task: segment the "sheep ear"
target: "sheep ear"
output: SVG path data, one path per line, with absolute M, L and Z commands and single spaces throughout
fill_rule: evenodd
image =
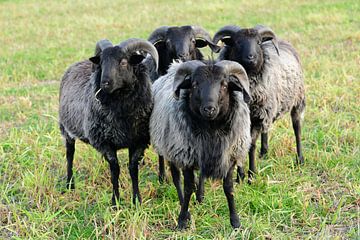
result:
M 142 62 L 145 57 L 143 55 L 139 54 L 134 54 L 136 55 L 132 55 L 129 60 L 129 63 L 132 65 L 136 65 Z
M 202 48 L 208 46 L 209 46 L 212 51 L 216 53 L 218 53 L 219 52 L 221 48 L 217 45 L 212 42 L 205 40 L 207 39 L 197 38 L 196 40 L 195 47 L 198 48 Z
M 259 33 L 261 37 L 263 43 L 264 42 L 272 40 L 271 41 L 276 49 L 278 56 L 279 54 L 279 50 L 278 41 L 276 36 L 274 32 L 268 27 L 262 25 L 258 25 L 254 27 Z
M 182 78 L 175 78 L 174 81 L 174 87 L 173 85 L 174 93 L 174 98 L 177 100 L 179 100 L 180 90 L 183 89 L 190 89 L 191 87 L 191 77 L 190 75 L 186 75 L 185 77 L 181 79 Z
M 221 39 L 221 40 L 225 45 L 232 46 L 234 45 L 234 42 L 232 38 L 233 37 L 227 36 Z
M 166 42 L 162 39 L 161 39 L 153 43 L 153 44 L 156 48 L 163 47 L 165 43 Z
M 94 56 L 88 59 L 90 60 L 90 61 L 95 64 L 99 64 L 100 62 L 100 56 Z
M 247 76 L 244 74 L 237 74 L 237 73 L 235 74 L 230 76 L 229 81 L 229 89 L 231 89 L 233 91 L 240 91 L 243 93 L 243 97 L 245 102 L 248 103 L 252 100 L 249 87 L 249 82 Z

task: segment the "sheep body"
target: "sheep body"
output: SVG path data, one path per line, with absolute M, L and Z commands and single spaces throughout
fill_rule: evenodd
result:
M 279 40 L 271 29 L 264 26 L 258 25 L 254 28 L 242 29 L 236 26 L 229 25 L 224 27 L 217 32 L 214 37 L 214 42 L 218 42 L 220 39 L 226 44 L 219 54 L 219 60 L 230 60 L 238 62 L 243 65 L 247 72 L 249 78 L 252 100 L 250 103 L 252 143 L 249 154 L 250 161 L 249 172 L 249 182 L 255 170 L 255 155 L 256 141 L 261 131 L 261 156 L 267 153 L 268 145 L 267 140 L 268 136 L 267 133 L 273 122 L 281 117 L 287 112 L 291 112 L 293 126 L 296 139 L 298 162 L 303 163 L 303 157 L 301 147 L 301 119 L 303 115 L 305 107 L 305 93 L 303 73 L 299 57 L 295 49 L 287 42 L 283 40 Z M 241 169 L 238 169 L 238 180 L 244 177 Z
M 305 95 L 304 83 L 302 69 L 298 57 L 293 54 L 294 52 L 290 45 L 283 41 L 279 41 L 279 56 L 271 43 L 263 43 L 263 49 L 265 61 L 261 74 L 251 75 L 253 74 L 248 74 L 250 83 L 251 94 L 253 99 L 250 104 L 251 118 L 255 121 L 261 121 L 260 128 L 261 132 L 267 132 L 274 121 L 280 118 L 294 107 L 304 105 Z
M 109 40 L 102 40 L 97 43 L 94 57 L 70 66 L 63 76 L 60 87 L 59 108 L 59 123 L 61 132 L 65 139 L 66 145 L 66 156 L 68 164 L 67 170 L 68 174 L 67 183 L 70 188 L 74 188 L 72 167 L 75 148 L 75 140 L 79 139 L 91 145 L 102 154 L 109 163 L 113 188 L 112 204 L 115 205 L 119 199 L 118 180 L 120 171 L 116 151 L 122 148 L 129 148 L 129 169 L 133 186 L 133 203 L 138 199 L 141 204 L 140 193 L 138 187 L 138 163 L 149 143 L 149 120 L 153 105 L 150 79 L 146 68 L 141 62 L 145 57 L 137 52 L 143 51 L 147 52 L 153 57 L 156 65 L 158 61 L 158 55 L 156 50 L 149 42 L 139 39 L 129 39 L 114 47 Z
M 191 213 L 187 212 L 190 197 L 195 187 L 193 170 L 200 169 L 200 174 L 198 188 L 196 193 L 198 200 L 203 197 L 203 183 L 205 178 L 223 179 L 224 191 L 227 198 L 230 212 L 230 219 L 232 226 L 236 228 L 241 225 L 235 209 L 233 194 L 232 174 L 234 166 L 242 166 L 244 160 L 249 148 L 251 140 L 250 131 L 250 112 L 245 99 L 250 98 L 249 86 L 245 70 L 235 62 L 225 61 L 209 66 L 199 61 L 191 61 L 184 63 L 174 63 L 169 69 L 167 74 L 157 80 L 152 86 L 152 90 L 154 101 L 154 108 L 150 120 L 150 135 L 152 144 L 159 155 L 163 156 L 169 161 L 174 183 L 177 190 L 181 206 L 178 224 L 179 229 L 185 228 Z M 184 177 L 184 188 L 185 196 L 183 197 L 181 189 L 178 169 L 182 169 Z M 179 88 L 183 89 L 181 93 Z

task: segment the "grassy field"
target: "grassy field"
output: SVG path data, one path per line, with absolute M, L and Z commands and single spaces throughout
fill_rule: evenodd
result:
M 94 239 L 99 238 L 122 239 L 332 239 L 360 239 L 360 12 L 359 0 L 249 1 L 142 1 L 96 1 L 92 0 L 72 1 L 18 1 L 0 1 L 0 239 Z M 140 168 L 140 188 L 143 198 L 143 205 L 134 207 L 131 203 L 131 183 L 127 168 L 127 150 L 118 151 L 121 168 L 120 178 L 122 203 L 118 211 L 111 209 L 111 186 L 108 165 L 94 149 L 82 143 L 78 142 L 74 165 L 77 190 L 61 194 L 65 187 L 66 169 L 65 151 L 57 122 L 59 81 L 64 71 L 71 63 L 91 57 L 98 39 L 107 38 L 116 43 L 131 37 L 147 38 L 154 28 L 164 25 L 201 25 L 213 34 L 221 27 L 230 23 L 249 28 L 259 23 L 268 25 L 282 38 L 289 40 L 301 55 L 306 78 L 307 104 L 303 133 L 305 165 L 300 168 L 293 164 L 295 157 L 295 143 L 289 115 L 275 124 L 270 134 L 270 151 L 267 159 L 258 161 L 259 176 L 251 186 L 243 183 L 235 186 L 236 206 L 242 222 L 242 229 L 234 232 L 230 225 L 226 200 L 220 182 L 207 181 L 204 204 L 198 205 L 193 197 L 191 203 L 192 223 L 187 231 L 175 232 L 179 208 L 176 192 L 170 181 L 160 186 L 157 180 L 157 157 L 150 147 Z

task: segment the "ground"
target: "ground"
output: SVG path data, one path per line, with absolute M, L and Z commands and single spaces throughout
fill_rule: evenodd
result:
M 96 238 L 125 239 L 298 239 L 360 239 L 360 70 L 360 2 L 355 0 L 253 1 L 154 1 L 96 1 L 92 0 L 70 1 L 2 1 L 0 3 L 0 83 L 0 239 L 92 239 Z M 119 151 L 121 170 L 121 202 L 119 210 L 111 209 L 111 185 L 108 165 L 94 149 L 82 143 L 77 143 L 74 164 L 76 191 L 64 193 L 66 174 L 65 151 L 58 127 L 58 92 L 61 76 L 70 64 L 93 56 L 96 41 L 107 38 L 116 43 L 131 37 L 147 38 L 155 28 L 165 25 L 188 25 L 200 25 L 213 34 L 224 25 L 233 24 L 248 28 L 261 23 L 271 27 L 280 38 L 290 41 L 300 54 L 305 74 L 307 103 L 302 139 L 304 148 L 305 166 L 295 166 L 295 142 L 289 116 L 276 123 L 270 132 L 270 150 L 267 158 L 258 161 L 258 175 L 252 186 L 242 183 L 235 186 L 236 204 L 243 228 L 234 232 L 230 225 L 226 201 L 220 182 L 210 181 L 206 183 L 204 204 L 198 205 L 193 197 L 190 206 L 192 217 L 190 228 L 181 232 L 174 230 L 180 210 L 175 189 L 169 180 L 161 186 L 157 180 L 157 157 L 151 147 L 147 152 L 140 168 L 140 188 L 143 198 L 142 206 L 131 205 L 131 184 L 127 166 L 127 150 Z M 209 49 L 202 51 L 211 57 Z

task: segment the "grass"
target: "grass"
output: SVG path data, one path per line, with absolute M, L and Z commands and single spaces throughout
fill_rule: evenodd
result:
M 18 1 L 0 1 L 0 70 L 0 239 L 93 239 L 97 238 L 138 239 L 360 239 L 360 70 L 360 2 L 355 0 L 343 0 L 321 1 L 317 0 L 291 1 L 192 1 L 144 1 L 140 4 L 136 1 Z M 306 78 L 307 104 L 303 133 L 305 165 L 300 168 L 294 165 L 295 151 L 294 137 L 288 116 L 275 124 L 270 135 L 270 151 L 267 159 L 258 161 L 259 174 L 253 185 L 237 184 L 235 193 L 237 209 L 242 222 L 242 230 L 234 231 L 230 226 L 226 201 L 220 182 L 207 181 L 204 204 L 198 205 L 193 198 L 191 204 L 192 221 L 189 230 L 181 232 L 174 231 L 179 210 L 176 192 L 171 183 L 160 185 L 157 180 L 157 157 L 150 147 L 140 168 L 140 187 L 143 198 L 142 206 L 132 206 L 131 201 L 131 184 L 127 168 L 127 150 L 118 152 L 121 166 L 121 205 L 118 211 L 111 210 L 111 186 L 108 165 L 94 149 L 82 143 L 77 144 L 74 165 L 77 190 L 63 194 L 66 174 L 65 152 L 57 124 L 58 92 L 60 78 L 67 67 L 75 62 L 92 56 L 96 41 L 105 37 L 117 43 L 130 37 L 147 38 L 151 31 L 162 25 L 201 25 L 213 34 L 221 27 L 228 24 L 249 27 L 259 23 L 270 26 L 282 38 L 289 40 L 301 55 Z

